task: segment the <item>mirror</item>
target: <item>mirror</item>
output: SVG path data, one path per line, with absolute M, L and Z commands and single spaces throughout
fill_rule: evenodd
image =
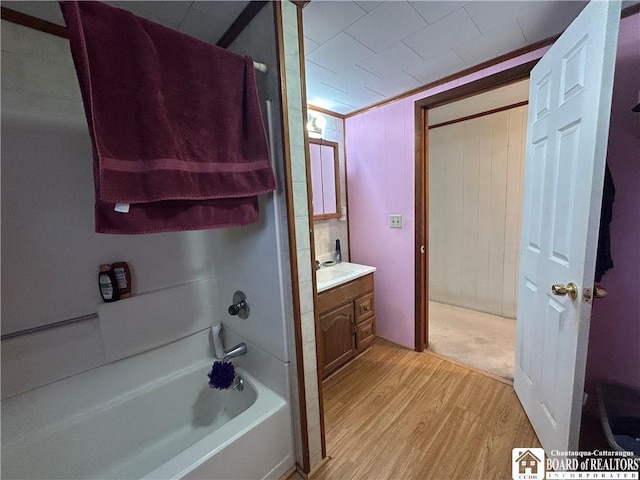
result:
M 309 143 L 311 167 L 311 173 L 313 204 L 313 219 L 318 220 L 334 218 L 340 218 L 340 203 L 339 180 L 338 153 L 338 143 L 314 138 L 310 138 Z

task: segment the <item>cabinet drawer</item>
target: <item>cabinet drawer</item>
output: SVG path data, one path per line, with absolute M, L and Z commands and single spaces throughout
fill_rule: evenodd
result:
M 355 319 L 358 324 L 371 317 L 374 315 L 374 294 L 370 293 L 355 300 Z
M 370 346 L 373 342 L 375 338 L 375 316 L 368 319 L 357 325 L 356 330 L 356 344 L 358 352 L 359 353 Z
M 345 304 L 351 302 L 358 297 L 374 291 L 374 286 L 373 273 L 365 276 L 318 294 L 317 301 L 318 309 L 320 314 L 334 308 Z

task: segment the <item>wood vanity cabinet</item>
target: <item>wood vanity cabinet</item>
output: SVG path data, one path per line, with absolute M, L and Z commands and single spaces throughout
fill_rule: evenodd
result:
M 373 288 L 375 284 L 372 273 L 318 294 L 319 324 L 320 328 L 319 349 L 319 365 L 321 376 L 325 378 L 340 367 L 371 346 L 375 338 L 375 317 Z

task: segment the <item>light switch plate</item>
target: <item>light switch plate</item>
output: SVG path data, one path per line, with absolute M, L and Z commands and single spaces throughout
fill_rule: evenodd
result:
M 390 228 L 402 228 L 402 215 L 400 214 L 391 214 L 390 217 Z

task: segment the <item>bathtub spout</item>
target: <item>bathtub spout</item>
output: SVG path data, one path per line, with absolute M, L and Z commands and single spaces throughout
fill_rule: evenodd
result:
M 241 343 L 229 349 L 224 352 L 223 362 L 227 362 L 231 359 L 245 354 L 247 353 L 247 348 L 245 343 Z

